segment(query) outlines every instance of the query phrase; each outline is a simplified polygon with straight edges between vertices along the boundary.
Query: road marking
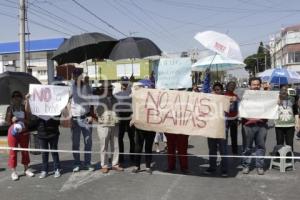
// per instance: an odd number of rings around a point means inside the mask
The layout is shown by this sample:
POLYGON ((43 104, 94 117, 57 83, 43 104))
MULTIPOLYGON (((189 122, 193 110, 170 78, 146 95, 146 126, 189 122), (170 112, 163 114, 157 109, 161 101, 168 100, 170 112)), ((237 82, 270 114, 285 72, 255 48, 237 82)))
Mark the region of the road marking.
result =
POLYGON ((165 194, 161 197, 161 200, 168 200, 170 196, 170 195, 174 188, 178 185, 180 180, 183 176, 181 175, 182 176, 177 176, 176 178, 167 190, 165 194))
POLYGON ((113 174, 113 172, 109 172, 108 174, 103 174, 98 171, 96 172, 80 171, 82 172, 72 173, 72 174, 69 178, 64 184, 60 190, 60 192, 62 192, 73 189, 77 189, 79 187, 83 185, 94 181, 104 177, 109 176, 113 174))

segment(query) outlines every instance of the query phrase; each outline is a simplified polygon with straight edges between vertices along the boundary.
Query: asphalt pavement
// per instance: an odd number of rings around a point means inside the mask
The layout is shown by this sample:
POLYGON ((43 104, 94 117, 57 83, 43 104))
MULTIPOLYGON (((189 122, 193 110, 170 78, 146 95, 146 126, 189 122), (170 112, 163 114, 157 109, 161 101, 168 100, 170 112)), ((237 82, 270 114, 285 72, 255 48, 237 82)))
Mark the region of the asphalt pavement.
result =
MULTIPOLYGON (((154 151, 154 173, 150 175, 144 172, 137 174, 131 174, 132 167, 130 162, 125 162, 125 172, 115 172, 111 170, 109 174, 103 175, 99 170, 99 162, 100 158, 99 154, 94 154, 92 157, 97 170, 93 172, 81 171, 78 173, 72 173, 72 155, 68 153, 60 153, 63 171, 63 175, 59 178, 55 179, 51 173, 49 177, 42 179, 37 178, 41 168, 41 155, 31 155, 31 166, 36 175, 32 178, 22 176, 19 181, 12 181, 10 178, 10 171, 6 168, 7 158, 7 154, 1 154, 0 161, 0 188, 1 200, 11 199, 22 200, 33 200, 37 199, 50 200, 58 199, 71 200, 83 199, 92 200, 106 199, 107 200, 140 200, 144 199, 148 200, 169 200, 220 199, 224 200, 239 199, 260 199, 264 200, 299 199, 300 192, 299 188, 300 182, 300 163, 296 161, 296 170, 283 173, 276 169, 268 170, 263 176, 257 175, 255 170, 251 171, 247 176, 241 173, 240 159, 230 159, 230 170, 228 178, 222 178, 217 174, 213 176, 205 176, 203 173, 207 166, 207 158, 199 155, 204 155, 208 153, 207 143, 206 138, 194 136, 189 138, 189 162, 191 174, 185 175, 178 173, 180 172, 170 173, 163 172, 167 168, 166 156, 162 153, 156 154, 154 151)), ((59 148, 71 150, 71 139, 69 129, 61 129, 61 134, 59 142, 59 148)), ((274 129, 270 129, 267 138, 267 154, 272 151, 275 144, 275 134, 274 129)), ((95 130, 93 133, 93 151, 99 151, 99 140, 95 130)), ((300 151, 300 142, 295 140, 295 150, 297 156, 300 151)), ((128 136, 124 138, 126 151, 128 151, 128 136)), ((22 173, 22 166, 18 166, 18 171, 22 173)), ((241 135, 239 131, 239 144, 241 144, 241 135)), ((267 169, 269 161, 266 161, 266 169, 267 169)))

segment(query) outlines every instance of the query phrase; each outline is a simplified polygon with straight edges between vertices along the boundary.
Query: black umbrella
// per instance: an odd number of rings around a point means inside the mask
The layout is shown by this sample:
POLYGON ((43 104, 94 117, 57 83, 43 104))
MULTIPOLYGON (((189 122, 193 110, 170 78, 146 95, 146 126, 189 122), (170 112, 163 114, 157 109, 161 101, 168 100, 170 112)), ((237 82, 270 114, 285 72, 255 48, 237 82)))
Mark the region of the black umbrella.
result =
POLYGON ((31 75, 27 73, 21 72, 8 72, 8 71, 1 74, 0 75, 0 89, 1 93, 0 98, 0 104, 2 104, 6 105, 10 104, 11 96, 12 92, 16 90, 20 91, 23 95, 27 94, 29 90, 29 84, 41 84, 40 81, 31 75))
POLYGON ((65 41, 54 53, 52 59, 56 61, 60 65, 67 63, 80 63, 89 59, 97 58, 100 59, 108 58, 109 54, 114 46, 117 42, 117 40, 109 36, 102 33, 98 33, 94 32, 95 33, 86 33, 78 35, 73 36, 65 41))
POLYGON ((157 45, 149 39, 145 38, 137 37, 129 37, 122 39, 115 45, 110 54, 109 59, 114 60, 128 59, 143 58, 151 56, 160 55, 161 55, 161 51, 157 45))

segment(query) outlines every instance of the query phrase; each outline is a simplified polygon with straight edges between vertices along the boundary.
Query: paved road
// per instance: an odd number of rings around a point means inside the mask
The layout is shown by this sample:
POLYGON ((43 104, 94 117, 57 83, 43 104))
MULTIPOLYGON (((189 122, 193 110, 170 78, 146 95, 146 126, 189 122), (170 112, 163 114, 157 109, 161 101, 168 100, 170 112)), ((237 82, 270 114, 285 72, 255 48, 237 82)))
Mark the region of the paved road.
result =
MULTIPOLYGON (((239 160, 230 159, 231 170, 230 171, 230 177, 226 178, 204 176, 202 173, 207 166, 207 158, 195 156, 190 157, 189 162, 192 174, 188 175, 182 175, 178 173, 172 174, 162 172, 166 167, 166 157, 160 154, 154 157, 155 170, 153 175, 149 175, 145 173, 135 174, 130 173, 131 168, 128 163, 125 172, 120 173, 114 172, 104 175, 97 170, 93 172, 82 171, 75 174, 71 173, 72 156, 69 154, 60 154, 63 168, 63 176, 58 179, 50 176, 45 179, 41 180, 37 176, 33 178, 21 177, 19 181, 14 182, 10 180, 10 172, 7 170, 0 172, 0 188, 1 200, 12 199, 29 199, 33 200, 37 199, 50 200, 54 199, 75 200, 80 200, 84 199, 93 200, 106 199, 113 200, 126 199, 135 200, 148 199, 171 200, 218 199, 260 199, 264 200, 299 199, 300 192, 299 188, 300 182, 300 162, 295 163, 297 170, 281 173, 277 169, 268 170, 264 176, 258 176, 254 170, 248 175, 243 175, 240 170, 239 160)), ((207 154, 207 148, 206 139, 201 137, 190 137, 189 142, 190 144, 189 153, 193 155, 203 154, 207 154)), ((70 132, 66 129, 61 129, 62 132, 59 145, 60 149, 71 149, 70 132)), ((32 167, 36 173, 39 173, 41 160, 41 156, 32 156, 32 167)), ((267 144, 267 149, 270 153, 275 142, 274 135, 274 130, 270 130, 268 135, 267 144)), ((0 162, 0 168, 6 167, 7 156, 1 153, 0 162)), ((94 150, 99 150, 99 141, 95 133, 94 136, 94 150)), ((295 140, 295 151, 300 153, 300 142, 295 140)), ((98 167, 99 155, 93 155, 93 161, 98 167)), ((126 137, 126 146, 128 149, 128 141, 126 137)), ((23 168, 19 167, 17 169, 21 172, 23 168)))

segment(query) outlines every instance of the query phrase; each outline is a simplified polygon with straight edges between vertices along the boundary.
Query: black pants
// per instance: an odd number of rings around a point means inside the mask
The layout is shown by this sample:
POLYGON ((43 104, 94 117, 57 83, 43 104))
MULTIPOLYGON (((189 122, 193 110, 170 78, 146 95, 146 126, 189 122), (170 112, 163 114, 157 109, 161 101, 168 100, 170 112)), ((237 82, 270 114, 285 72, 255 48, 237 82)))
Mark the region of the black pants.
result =
MULTIPOLYGON (((144 144, 145 142, 145 152, 146 154, 150 154, 152 153, 152 149, 155 136, 155 133, 153 132, 136 129, 135 140, 135 152, 137 153, 141 153, 143 149, 144 144)), ((152 159, 152 155, 145 155, 145 158, 146 168, 150 168, 151 166, 152 159)), ((136 155, 135 158, 135 163, 136 167, 140 168, 141 159, 141 155, 136 155)))
POLYGON ((233 154, 237 154, 238 152, 238 143, 237 145, 238 137, 237 133, 238 131, 238 124, 237 120, 227 120, 227 135, 229 130, 230 132, 231 144, 232 152, 233 154))
MULTIPOLYGON (((119 136, 118 140, 119 144, 119 151, 120 153, 124 153, 124 144, 123 139, 126 131, 127 131, 130 143, 130 153, 134 153, 135 149, 134 134, 134 127, 131 127, 129 126, 130 120, 121 120, 119 124, 119 136)), ((124 162, 124 155, 122 154, 120 154, 119 160, 121 163, 124 162)), ((134 158, 134 155, 130 155, 130 158, 133 162, 134 158)))
MULTIPOLYGON (((219 149, 220 155, 225 156, 227 155, 227 143, 226 139, 224 139, 208 138, 207 141, 208 141, 209 155, 210 155, 209 160, 209 167, 213 169, 214 170, 216 170, 217 166, 217 157, 214 156, 217 156, 217 152, 219 149)), ((223 172, 227 172, 228 170, 228 158, 226 157, 222 157, 221 160, 221 171, 223 172)))
POLYGON ((295 131, 295 127, 275 127, 276 137, 277 145, 284 145, 284 142, 287 145, 291 146, 293 151, 293 143, 295 131))
MULTIPOLYGON (((50 146, 50 150, 57 150, 58 148, 58 140, 59 136, 57 135, 56 137, 49 139, 44 139, 40 138, 40 141, 41 149, 45 149, 47 150, 50 146)), ((42 152, 42 163, 43 161, 42 171, 48 172, 48 168, 49 152, 42 152)), ((54 166, 54 170, 60 169, 60 165, 59 156, 57 152, 51 152, 53 160, 54 166)))

